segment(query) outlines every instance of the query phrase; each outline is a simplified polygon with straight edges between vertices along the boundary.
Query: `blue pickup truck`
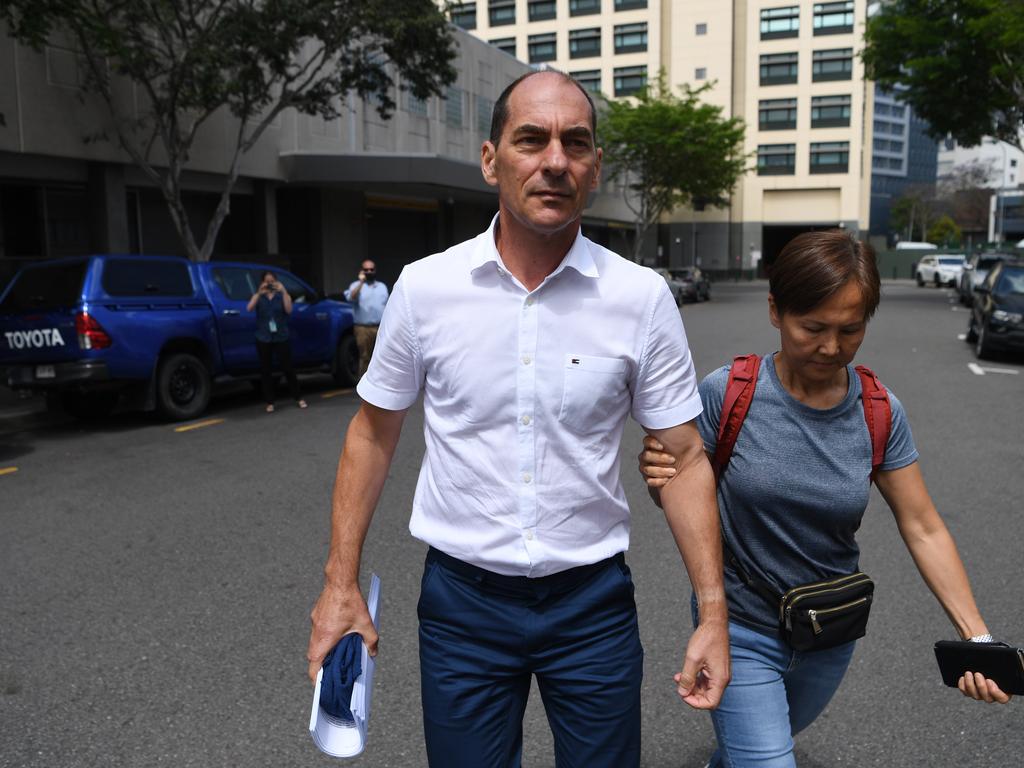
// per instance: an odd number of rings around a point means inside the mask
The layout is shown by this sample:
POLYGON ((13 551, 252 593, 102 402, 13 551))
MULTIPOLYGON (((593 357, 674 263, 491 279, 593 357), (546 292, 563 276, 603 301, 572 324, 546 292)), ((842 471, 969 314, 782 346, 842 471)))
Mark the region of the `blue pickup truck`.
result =
MULTIPOLYGON (((121 255, 98 255, 43 262, 23 268, 0 295, 0 379, 12 388, 46 391, 48 403, 81 417, 110 413, 120 402, 147 410, 155 409, 171 420, 192 419, 206 410, 214 381, 231 377, 256 379, 259 369, 255 338, 255 314, 246 310, 247 302, 256 290, 265 265, 226 262, 194 263, 181 258, 121 255)), ((358 352, 352 331, 353 315, 349 304, 322 298, 304 282, 284 270, 273 271, 294 299, 289 322, 293 357, 297 370, 330 372, 341 386, 354 385, 358 371, 358 352)))

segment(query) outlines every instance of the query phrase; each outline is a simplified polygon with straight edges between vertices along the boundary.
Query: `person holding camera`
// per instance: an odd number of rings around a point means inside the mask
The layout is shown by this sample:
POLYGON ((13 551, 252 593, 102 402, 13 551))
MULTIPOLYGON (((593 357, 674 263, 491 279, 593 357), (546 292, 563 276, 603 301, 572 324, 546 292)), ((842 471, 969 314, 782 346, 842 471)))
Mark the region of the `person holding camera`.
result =
POLYGON ((386 284, 377 281, 375 263, 371 260, 364 260, 357 278, 344 293, 346 299, 354 305, 354 332, 360 356, 359 371, 359 379, 367 372, 377 338, 377 333, 389 295, 386 284))
POLYGON ((255 311, 257 320, 256 342, 260 363, 263 393, 267 414, 275 411, 274 400, 273 361, 275 354, 287 379, 290 393, 299 408, 307 408, 307 403, 301 398, 297 379, 292 362, 288 323, 288 316, 292 310, 292 300, 288 292, 272 271, 267 270, 262 273, 260 287, 248 302, 247 311, 255 311))

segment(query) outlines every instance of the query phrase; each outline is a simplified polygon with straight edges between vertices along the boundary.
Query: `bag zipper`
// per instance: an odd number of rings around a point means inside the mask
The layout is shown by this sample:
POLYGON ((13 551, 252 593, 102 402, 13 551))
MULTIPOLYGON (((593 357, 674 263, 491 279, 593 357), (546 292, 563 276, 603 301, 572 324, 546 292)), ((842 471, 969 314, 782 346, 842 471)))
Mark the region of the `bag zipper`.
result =
POLYGON ((811 621, 812 626, 815 635, 821 634, 823 630, 817 619, 818 616, 848 609, 867 602, 868 597, 863 597, 854 601, 838 606, 819 610, 813 609, 808 610, 808 615, 811 621))
POLYGON ((796 596, 786 604, 786 597, 782 598, 784 607, 780 606, 780 611, 784 611, 785 625, 788 631, 792 629, 791 616, 791 611, 795 604, 801 599, 808 596, 838 591, 846 588, 871 582, 871 578, 862 573, 849 576, 826 583, 829 584, 838 584, 844 581, 856 578, 860 580, 824 589, 805 587, 801 587, 795 588, 786 593, 787 596, 802 589, 812 590, 796 596))

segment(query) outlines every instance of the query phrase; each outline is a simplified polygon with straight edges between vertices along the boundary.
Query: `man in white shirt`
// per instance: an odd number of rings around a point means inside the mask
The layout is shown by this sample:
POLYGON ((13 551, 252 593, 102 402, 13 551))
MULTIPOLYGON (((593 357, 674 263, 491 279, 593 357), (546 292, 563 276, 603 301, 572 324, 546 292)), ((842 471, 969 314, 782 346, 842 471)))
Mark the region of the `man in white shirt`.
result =
POLYGON ((628 548, 629 512, 619 478, 618 450, 625 419, 629 413, 677 457, 675 478, 662 491, 665 514, 699 600, 701 622, 689 641, 682 670, 675 677, 679 695, 694 708, 714 708, 730 676, 715 484, 694 419, 702 411, 681 318, 663 279, 582 237, 579 222, 589 194, 598 184, 601 159, 592 100, 577 82, 559 72, 530 72, 509 86, 495 105, 490 140, 482 144, 482 175, 499 193, 499 213, 483 235, 405 267, 385 312, 373 361, 357 389, 365 402, 349 426, 335 484, 331 542, 322 593, 313 611, 308 658, 313 679, 327 651, 346 633, 359 632, 374 653, 378 641, 357 583, 361 548, 409 407, 423 392, 426 445, 409 530, 429 545, 419 606, 421 684, 427 757, 434 768, 511 768, 520 765, 523 709, 535 674, 554 735, 557 766, 639 766, 641 654, 632 585, 622 554, 628 548))
POLYGON ((375 345, 378 330, 388 298, 388 290, 385 284, 376 280, 376 264, 371 260, 364 260, 357 278, 344 293, 345 299, 354 305, 354 333, 359 353, 359 379, 363 376, 368 368, 375 345))

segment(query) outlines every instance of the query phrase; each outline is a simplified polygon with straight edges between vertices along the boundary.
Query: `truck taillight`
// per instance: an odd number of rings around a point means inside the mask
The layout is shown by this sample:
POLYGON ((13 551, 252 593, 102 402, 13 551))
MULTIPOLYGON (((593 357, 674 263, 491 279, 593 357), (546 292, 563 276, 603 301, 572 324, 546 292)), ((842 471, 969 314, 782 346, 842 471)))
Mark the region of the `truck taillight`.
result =
POLYGON ((85 350, 109 348, 113 341, 97 320, 86 312, 78 312, 75 318, 75 324, 80 348, 85 350))

